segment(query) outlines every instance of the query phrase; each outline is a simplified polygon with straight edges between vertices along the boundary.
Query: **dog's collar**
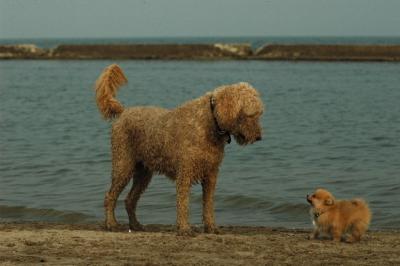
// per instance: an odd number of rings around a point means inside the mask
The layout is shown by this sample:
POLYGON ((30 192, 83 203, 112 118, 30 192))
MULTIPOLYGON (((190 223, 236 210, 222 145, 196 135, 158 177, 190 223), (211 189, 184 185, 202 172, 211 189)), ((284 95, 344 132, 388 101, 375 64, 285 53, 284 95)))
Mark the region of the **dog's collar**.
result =
POLYGON ((314 218, 317 219, 323 214, 326 212, 322 210, 321 211, 315 212, 313 212, 314 218))
POLYGON ((221 129, 216 118, 214 114, 215 106, 215 99, 212 95, 210 98, 210 103, 211 111, 216 128, 216 132, 219 137, 226 137, 226 142, 229 144, 231 141, 231 137, 229 132, 225 130, 221 129))

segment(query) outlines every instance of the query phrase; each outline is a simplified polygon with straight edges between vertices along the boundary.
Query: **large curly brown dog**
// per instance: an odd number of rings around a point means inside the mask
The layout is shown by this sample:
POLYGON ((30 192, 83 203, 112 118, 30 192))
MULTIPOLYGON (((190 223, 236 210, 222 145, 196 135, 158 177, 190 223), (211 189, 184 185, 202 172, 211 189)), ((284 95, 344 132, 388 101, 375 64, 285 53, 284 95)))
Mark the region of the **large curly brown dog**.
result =
POLYGON ((136 217, 136 206, 141 194, 145 191, 154 173, 164 174, 171 179, 176 181, 177 205, 177 224, 178 234, 185 235, 192 233, 188 220, 189 212, 189 197, 191 185, 200 182, 202 186, 203 196, 203 219, 205 233, 217 233, 214 217, 214 211, 213 200, 219 167, 223 158, 224 147, 232 135, 241 146, 261 140, 262 134, 259 121, 263 111, 263 104, 257 91, 247 83, 241 83, 219 87, 194 100, 189 101, 178 107, 170 110, 156 107, 139 107, 125 108, 114 97, 119 87, 125 84, 127 80, 119 66, 114 64, 106 68, 98 79, 95 86, 97 106, 105 119, 114 119, 112 127, 112 182, 110 190, 106 194, 104 203, 105 209, 105 225, 108 230, 112 230, 118 227, 114 212, 117 199, 124 187, 133 179, 132 187, 124 202, 129 218, 129 225, 132 230, 139 230, 144 229, 136 217))

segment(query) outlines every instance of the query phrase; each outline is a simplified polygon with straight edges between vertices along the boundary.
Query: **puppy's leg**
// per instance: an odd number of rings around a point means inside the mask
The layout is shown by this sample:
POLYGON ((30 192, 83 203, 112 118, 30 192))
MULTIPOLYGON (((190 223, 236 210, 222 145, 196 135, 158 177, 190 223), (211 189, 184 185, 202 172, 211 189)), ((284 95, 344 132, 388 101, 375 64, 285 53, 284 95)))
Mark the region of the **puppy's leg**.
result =
POLYGON ((313 239, 317 239, 319 237, 320 233, 320 229, 317 227, 316 226, 313 230, 313 232, 309 235, 309 239, 311 240, 313 239))
POLYGON ((219 233, 219 232, 215 224, 214 211, 214 195, 216 184, 217 177, 217 173, 212 173, 212 174, 207 177, 209 178, 204 179, 201 184, 202 184, 203 208, 203 214, 204 232, 207 233, 219 233))
POLYGON ((361 236, 365 233, 368 227, 369 226, 364 223, 360 222, 353 224, 351 232, 351 234, 346 240, 347 243, 351 243, 356 242, 361 240, 361 236))
POLYGON ((194 236, 194 232, 191 229, 188 221, 189 219, 189 200, 191 183, 190 172, 186 170, 184 171, 181 170, 178 174, 176 181, 177 200, 176 205, 177 203, 177 225, 178 235, 194 236))
POLYGON ((341 241, 341 237, 343 233, 343 230, 341 228, 337 227, 333 227, 331 231, 332 233, 331 232, 333 240, 339 242, 341 241))
POLYGON ((136 211, 137 203, 141 195, 145 190, 150 182, 152 177, 152 172, 147 169, 141 164, 137 164, 135 170, 135 174, 134 174, 132 187, 130 191, 125 200, 125 204, 126 210, 128 214, 129 220, 129 226, 131 230, 144 230, 144 228, 137 219, 136 215, 136 211))

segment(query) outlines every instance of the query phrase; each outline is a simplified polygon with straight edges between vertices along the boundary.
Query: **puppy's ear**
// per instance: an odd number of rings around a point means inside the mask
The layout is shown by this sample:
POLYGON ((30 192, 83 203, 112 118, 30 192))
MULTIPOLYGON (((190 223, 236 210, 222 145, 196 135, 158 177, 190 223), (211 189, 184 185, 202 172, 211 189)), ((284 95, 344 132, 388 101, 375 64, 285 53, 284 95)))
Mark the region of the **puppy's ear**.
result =
POLYGON ((324 203, 324 204, 329 206, 334 204, 334 199, 333 198, 329 198, 325 200, 324 203))

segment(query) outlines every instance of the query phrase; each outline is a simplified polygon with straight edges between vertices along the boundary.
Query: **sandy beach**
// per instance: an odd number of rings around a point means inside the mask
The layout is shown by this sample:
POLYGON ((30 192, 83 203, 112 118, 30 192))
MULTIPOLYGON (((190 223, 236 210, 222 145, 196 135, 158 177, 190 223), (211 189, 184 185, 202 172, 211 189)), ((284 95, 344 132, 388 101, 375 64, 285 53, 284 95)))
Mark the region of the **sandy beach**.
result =
POLYGON ((200 233, 195 237, 180 237, 175 234, 173 226, 161 225, 146 225, 146 232, 133 232, 129 233, 127 227, 121 228, 121 232, 105 232, 100 224, 84 225, 53 224, 43 223, 29 223, 17 224, 0 224, 0 265, 35 265, 39 264, 56 265, 400 265, 400 231, 369 231, 361 242, 355 244, 337 243, 327 240, 307 240, 309 230, 292 230, 279 228, 228 226, 221 227, 221 234, 213 235, 200 233))

